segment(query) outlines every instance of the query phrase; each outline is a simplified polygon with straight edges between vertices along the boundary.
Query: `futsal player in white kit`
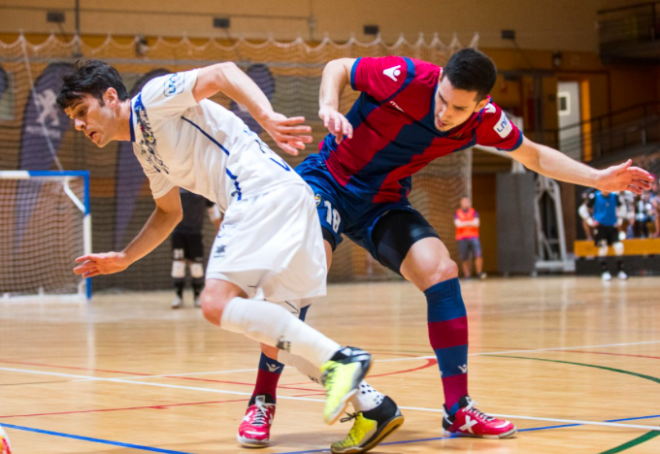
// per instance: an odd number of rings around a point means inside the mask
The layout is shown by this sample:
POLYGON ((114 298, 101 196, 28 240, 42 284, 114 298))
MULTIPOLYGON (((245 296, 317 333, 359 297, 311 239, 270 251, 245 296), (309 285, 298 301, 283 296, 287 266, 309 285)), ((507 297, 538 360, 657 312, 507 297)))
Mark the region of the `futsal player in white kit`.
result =
POLYGON ((167 238, 182 216, 179 187, 201 195, 217 204, 224 213, 224 220, 210 255, 201 302, 205 318, 213 324, 279 349, 278 360, 307 371, 312 366, 322 371, 326 397, 324 419, 330 425, 337 420, 370 367, 371 355, 357 348, 343 347, 307 325, 278 303, 293 302, 297 312, 313 298, 324 295, 327 270, 324 247, 313 194, 300 177, 234 114, 206 98, 222 92, 244 106, 284 151, 294 154, 312 140, 302 117, 288 118, 273 111, 269 101, 253 81, 234 64, 228 62, 153 79, 131 100, 116 69, 101 61, 90 60, 66 76, 57 99, 58 105, 74 121, 75 127, 101 148, 113 141, 131 141, 137 158, 149 180, 156 207, 141 231, 123 251, 92 254, 78 257, 75 273, 87 277, 120 272, 149 253, 167 238))

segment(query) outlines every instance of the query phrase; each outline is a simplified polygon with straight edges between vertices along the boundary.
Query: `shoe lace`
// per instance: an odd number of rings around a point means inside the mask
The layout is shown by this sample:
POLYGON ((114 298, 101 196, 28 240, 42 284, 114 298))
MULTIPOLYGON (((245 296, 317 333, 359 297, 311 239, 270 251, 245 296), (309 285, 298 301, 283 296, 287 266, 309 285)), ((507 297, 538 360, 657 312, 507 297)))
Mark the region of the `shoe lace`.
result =
POLYGON ((465 407, 465 411, 469 412, 478 418, 483 420, 487 422, 489 422, 495 419, 495 418, 486 414, 475 408, 476 402, 471 400, 469 404, 465 407))
POLYGON ((255 404, 257 408, 256 409, 253 422, 252 423, 253 426, 261 426, 266 424, 268 415, 267 414, 268 411, 261 401, 257 401, 255 404))
POLYGON ((345 413, 348 415, 345 417, 340 419, 340 422, 343 423, 348 422, 354 419, 357 419, 358 415, 357 411, 356 413, 345 413))

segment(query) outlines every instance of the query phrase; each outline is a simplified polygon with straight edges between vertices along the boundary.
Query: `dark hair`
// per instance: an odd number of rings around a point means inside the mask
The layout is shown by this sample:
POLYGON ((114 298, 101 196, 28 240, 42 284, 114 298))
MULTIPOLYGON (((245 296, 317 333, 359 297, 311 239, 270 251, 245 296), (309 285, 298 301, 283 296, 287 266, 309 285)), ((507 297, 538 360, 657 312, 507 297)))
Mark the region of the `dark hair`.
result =
POLYGON ((82 98, 86 95, 91 95, 100 101, 103 106, 103 96, 108 88, 114 88, 117 92, 119 99, 123 101, 130 98, 119 72, 115 68, 100 60, 89 60, 86 62, 78 61, 73 72, 63 76, 63 85, 60 90, 57 97, 57 106, 63 110, 71 106, 78 100, 82 98))
POLYGON ((455 53, 449 60, 443 69, 443 78, 447 77, 454 88, 471 92, 473 91, 477 92, 478 102, 487 96, 495 85, 497 74, 497 70, 492 60, 483 53, 474 49, 466 48, 455 53))

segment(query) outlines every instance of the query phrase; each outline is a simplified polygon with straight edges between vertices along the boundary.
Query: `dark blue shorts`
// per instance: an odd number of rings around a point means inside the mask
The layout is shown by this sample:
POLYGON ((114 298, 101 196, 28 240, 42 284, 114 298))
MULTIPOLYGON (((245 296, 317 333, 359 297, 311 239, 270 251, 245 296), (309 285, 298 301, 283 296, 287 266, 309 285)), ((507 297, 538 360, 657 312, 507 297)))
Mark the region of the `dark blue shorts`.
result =
POLYGON ((335 246, 342 242, 342 234, 367 250, 374 258, 378 259, 376 248, 372 239, 372 232, 375 226, 382 216, 389 212, 398 210, 402 211, 417 212, 406 199, 396 202, 376 203, 359 197, 342 187, 334 178, 327 168, 322 158, 316 154, 312 154, 296 167, 296 171, 314 191, 321 226, 331 234, 335 241, 335 246))
POLYGON ((478 237, 470 238, 462 239, 457 241, 458 245, 459 252, 459 256, 461 261, 466 261, 470 259, 470 257, 477 258, 482 257, 482 253, 480 241, 478 237))

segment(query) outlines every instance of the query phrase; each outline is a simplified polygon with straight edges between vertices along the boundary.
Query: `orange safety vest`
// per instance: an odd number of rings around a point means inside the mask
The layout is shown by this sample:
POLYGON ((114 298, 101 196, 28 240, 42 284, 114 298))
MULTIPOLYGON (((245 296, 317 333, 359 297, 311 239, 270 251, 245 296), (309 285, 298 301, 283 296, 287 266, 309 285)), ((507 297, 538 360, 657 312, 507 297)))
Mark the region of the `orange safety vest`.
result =
MULTIPOLYGON (((465 226, 463 227, 456 227, 456 240, 460 240, 470 238, 479 238, 479 228, 474 226, 465 226)), ((456 219, 463 222, 468 221, 473 221, 476 217, 476 212, 474 208, 470 208, 466 213, 462 209, 458 209, 456 213, 456 219)))

